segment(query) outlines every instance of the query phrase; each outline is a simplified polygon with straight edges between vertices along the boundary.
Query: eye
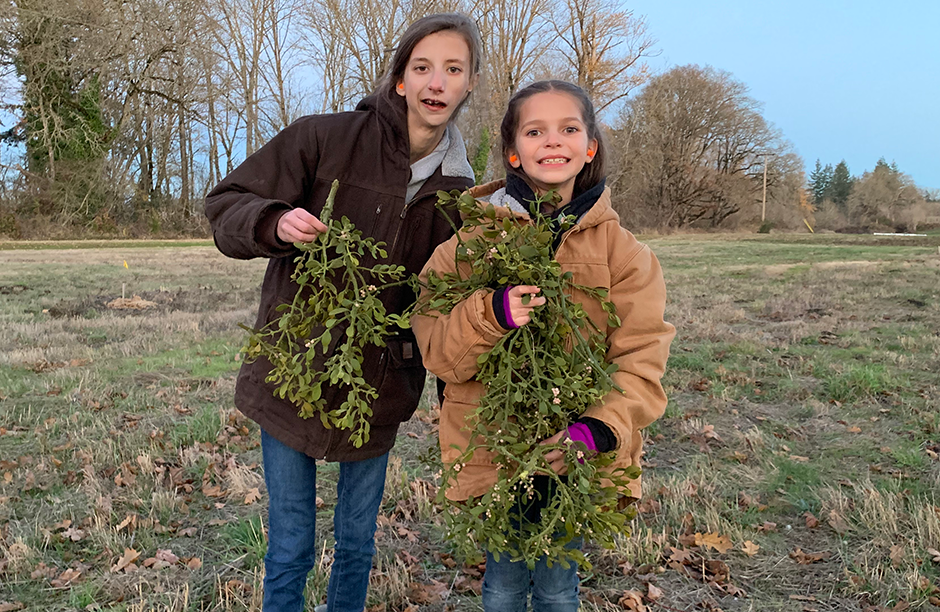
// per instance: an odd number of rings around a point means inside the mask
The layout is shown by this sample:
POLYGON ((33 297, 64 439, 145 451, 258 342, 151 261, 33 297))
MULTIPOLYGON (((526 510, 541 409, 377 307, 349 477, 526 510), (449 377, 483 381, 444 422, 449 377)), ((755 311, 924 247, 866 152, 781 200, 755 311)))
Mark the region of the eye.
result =
POLYGON ((424 72, 427 70, 427 66, 420 64, 413 66, 413 70, 416 72, 424 72))
POLYGON ((452 66, 448 68, 448 71, 452 74, 459 74, 463 72, 463 71, 460 67, 456 66, 452 66))
POLYGON ((570 126, 566 128, 565 129, 565 133, 576 133, 580 131, 579 127, 574 126, 570 126))
POLYGON ((538 136, 541 132, 539 130, 535 129, 531 129, 525 132, 525 136, 534 137, 538 136))

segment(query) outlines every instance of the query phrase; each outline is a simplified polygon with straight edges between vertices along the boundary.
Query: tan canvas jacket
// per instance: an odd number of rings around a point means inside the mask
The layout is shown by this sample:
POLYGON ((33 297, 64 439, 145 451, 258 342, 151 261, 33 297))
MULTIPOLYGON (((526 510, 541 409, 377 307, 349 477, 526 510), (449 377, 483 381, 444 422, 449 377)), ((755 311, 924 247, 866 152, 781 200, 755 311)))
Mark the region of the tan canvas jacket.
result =
MULTIPOLYGON (((640 464, 642 449, 642 429, 661 416, 667 403, 661 382, 675 328, 664 320, 666 293, 661 266, 649 248, 621 226, 607 189, 580 221, 564 235, 555 256, 564 271, 571 271, 577 284, 608 289, 623 324, 617 328, 607 326, 607 316, 597 301, 580 296, 587 314, 601 330, 607 329, 607 360, 619 366, 613 380, 624 392, 612 391, 603 402, 589 408, 584 414, 604 422, 617 438, 617 456, 614 468, 640 464)), ((477 358, 491 349, 508 330, 501 328, 493 312, 491 290, 482 288, 446 315, 435 313, 412 317, 412 324, 426 368, 446 383, 440 421, 440 445, 444 462, 451 465, 461 453, 454 446, 465 449, 470 441, 465 419, 474 411, 485 387, 474 379, 478 371, 477 358)), ((450 499, 461 500, 482 495, 496 482, 496 469, 488 455, 479 450, 459 472, 456 485, 447 492, 450 499)), ((455 236, 438 247, 420 274, 425 281, 429 270, 442 274, 455 271, 455 236)), ((529 223, 528 218, 503 207, 496 207, 499 217, 513 216, 521 223, 529 223)), ((472 189, 475 198, 490 194, 500 185, 489 184, 472 189)), ((635 480, 623 495, 641 497, 641 480, 635 480)), ((462 232, 465 239, 473 238, 476 232, 462 232)))

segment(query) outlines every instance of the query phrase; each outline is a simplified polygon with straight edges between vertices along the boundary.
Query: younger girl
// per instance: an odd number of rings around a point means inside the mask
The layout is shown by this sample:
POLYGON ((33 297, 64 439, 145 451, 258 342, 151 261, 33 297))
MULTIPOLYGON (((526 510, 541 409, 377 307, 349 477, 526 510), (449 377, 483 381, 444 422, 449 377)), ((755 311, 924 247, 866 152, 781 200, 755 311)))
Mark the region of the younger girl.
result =
MULTIPOLYGON (((500 130, 507 180, 474 188, 476 198, 489 194, 498 218, 512 217, 517 223, 530 223, 529 203, 553 190, 560 198, 554 207, 543 205, 542 215, 579 219, 569 230, 558 229, 554 239, 555 259, 578 285, 606 289, 623 324, 613 328, 599 302, 586 300, 583 309, 600 330, 606 330, 607 361, 619 367, 612 377, 618 389, 590 408, 575 422, 543 442, 552 445, 567 439, 582 442, 594 452, 617 451, 613 469, 640 464, 643 429, 663 413, 667 401, 660 383, 675 328, 664 321, 665 287, 659 262, 649 249, 621 226, 605 184, 605 148, 590 100, 580 87, 561 81, 541 81, 524 88, 511 99, 500 130)), ((467 423, 485 389, 475 378, 480 369, 477 360, 514 329, 529 323, 532 310, 546 304, 537 286, 518 286, 479 290, 445 314, 434 312, 411 318, 426 368, 446 382, 439 435, 444 463, 451 465, 471 443, 467 423)), ((524 560, 512 561, 504 555, 497 560, 488 551, 482 594, 486 612, 524 612, 531 591, 533 610, 552 612, 574 612, 579 608, 576 564, 555 563, 543 556, 531 571, 524 560)), ((455 501, 482 496, 497 482, 497 466, 478 452, 460 469, 447 495, 455 501)), ((456 236, 437 248, 421 275, 424 281, 432 270, 439 276, 456 271, 455 257, 458 241, 456 236)), ((544 457, 558 474, 565 472, 564 452, 556 449, 544 457)), ((640 498, 640 481, 635 479, 624 496, 640 498)))

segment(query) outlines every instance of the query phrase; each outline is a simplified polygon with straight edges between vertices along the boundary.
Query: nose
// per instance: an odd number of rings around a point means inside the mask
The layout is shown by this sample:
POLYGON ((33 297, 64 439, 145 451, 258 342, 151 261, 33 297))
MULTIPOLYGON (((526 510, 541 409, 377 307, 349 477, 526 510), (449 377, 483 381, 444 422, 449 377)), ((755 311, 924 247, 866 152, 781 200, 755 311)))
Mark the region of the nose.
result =
POLYGON ((560 133, 555 130, 549 130, 546 135, 546 146, 559 146, 561 143, 560 133))
POLYGON ((445 81, 443 71, 434 70, 428 83, 428 87, 431 91, 438 92, 442 92, 444 89, 444 85, 445 81))

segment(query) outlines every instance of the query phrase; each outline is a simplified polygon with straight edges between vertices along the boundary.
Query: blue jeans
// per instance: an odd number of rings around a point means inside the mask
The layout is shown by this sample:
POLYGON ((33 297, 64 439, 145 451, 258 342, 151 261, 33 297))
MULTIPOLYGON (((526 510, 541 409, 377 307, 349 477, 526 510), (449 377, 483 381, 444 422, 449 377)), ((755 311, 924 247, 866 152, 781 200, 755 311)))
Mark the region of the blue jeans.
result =
MULTIPOLYGON (((263 608, 264 612, 302 612, 304 608, 303 596, 307 575, 316 563, 315 529, 316 507, 316 460, 281 443, 262 430, 261 434, 265 481, 269 496, 268 545, 265 561, 263 608)), ((388 453, 379 457, 355 462, 341 462, 337 494, 338 499, 334 514, 334 557, 328 588, 328 612, 361 612, 364 608, 373 556, 375 552, 374 539, 377 515, 384 491, 388 453)))
MULTIPOLYGON (((529 570, 525 561, 511 562, 507 556, 501 554, 499 562, 495 561, 491 553, 487 552, 486 565, 482 587, 482 601, 485 612, 526 612, 528 596, 531 591, 532 598, 532 610, 536 612, 576 612, 579 608, 579 582, 576 562, 570 561, 567 569, 557 562, 548 568, 545 555, 539 559, 534 570, 529 570)), ((581 548, 580 540, 575 540, 568 546, 581 548)))

